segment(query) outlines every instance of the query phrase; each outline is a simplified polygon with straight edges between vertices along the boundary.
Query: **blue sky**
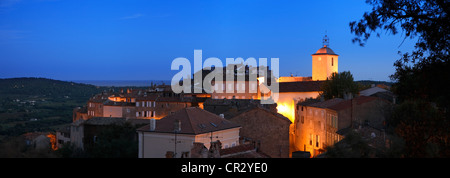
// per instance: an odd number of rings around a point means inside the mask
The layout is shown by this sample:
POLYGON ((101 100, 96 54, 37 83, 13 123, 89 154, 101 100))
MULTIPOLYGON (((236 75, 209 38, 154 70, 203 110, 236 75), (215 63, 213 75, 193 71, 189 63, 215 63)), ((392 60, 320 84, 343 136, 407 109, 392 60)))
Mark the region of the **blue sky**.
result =
POLYGON ((171 71, 170 66, 173 59, 183 57, 193 61, 194 49, 203 49, 203 60, 209 57, 217 57, 225 63, 226 57, 280 58, 280 75, 311 76, 311 55, 322 47, 322 40, 326 30, 330 41, 330 48, 339 55, 339 71, 351 71, 356 80, 380 80, 389 81, 389 76, 395 72, 393 64, 399 57, 398 51, 407 52, 413 49, 414 40, 408 39, 399 47, 403 40, 401 34, 394 36, 382 32, 381 38, 372 37, 364 48, 350 41, 355 36, 350 33, 349 22, 360 19, 364 13, 372 8, 362 0, 285 1, 244 0, 240 1, 229 0, 179 1, 128 0, 124 1, 90 0, 0 0, 0 78, 21 77, 41 77, 64 80, 169 80, 179 71, 171 71))

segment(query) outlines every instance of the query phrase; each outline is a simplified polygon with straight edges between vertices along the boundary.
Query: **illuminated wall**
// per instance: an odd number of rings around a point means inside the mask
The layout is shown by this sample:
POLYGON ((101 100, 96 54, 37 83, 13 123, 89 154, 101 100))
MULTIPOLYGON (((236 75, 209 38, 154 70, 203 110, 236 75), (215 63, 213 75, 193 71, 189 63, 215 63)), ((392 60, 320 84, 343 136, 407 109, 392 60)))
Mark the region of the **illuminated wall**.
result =
POLYGON ((320 80, 325 80, 329 77, 330 77, 332 73, 336 72, 337 74, 338 70, 338 55, 326 54, 313 54, 312 57, 312 79, 313 81, 320 80))
POLYGON ((338 124, 338 115, 336 111, 324 108, 312 107, 308 106, 298 105, 296 111, 297 109, 297 119, 294 124, 294 146, 297 151, 306 151, 310 152, 312 157, 314 157, 321 153, 326 147, 338 142, 341 137, 336 133, 338 124))
POLYGON ((295 104, 299 101, 305 100, 307 98, 315 98, 319 96, 319 92, 282 92, 284 93, 279 93, 279 98, 277 102, 277 112, 290 119, 292 123, 294 123, 295 117, 295 104))

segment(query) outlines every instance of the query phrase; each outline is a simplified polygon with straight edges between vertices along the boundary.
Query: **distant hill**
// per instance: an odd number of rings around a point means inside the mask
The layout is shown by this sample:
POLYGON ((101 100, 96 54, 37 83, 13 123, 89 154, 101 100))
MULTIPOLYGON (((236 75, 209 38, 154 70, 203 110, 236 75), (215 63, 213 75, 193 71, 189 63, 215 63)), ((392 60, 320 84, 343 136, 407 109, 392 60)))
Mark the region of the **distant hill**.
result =
POLYGON ((89 97, 93 94, 101 92, 100 88, 93 85, 83 84, 56 80, 43 78, 9 78, 7 79, 0 79, 0 96, 14 96, 21 95, 32 96, 34 95, 39 96, 64 97, 68 97, 75 98, 80 97, 84 98, 89 97))
POLYGON ((361 84, 363 85, 367 85, 376 84, 374 85, 383 84, 388 86, 392 86, 393 82, 381 81, 365 80, 359 80, 361 81, 356 81, 356 82, 361 84))

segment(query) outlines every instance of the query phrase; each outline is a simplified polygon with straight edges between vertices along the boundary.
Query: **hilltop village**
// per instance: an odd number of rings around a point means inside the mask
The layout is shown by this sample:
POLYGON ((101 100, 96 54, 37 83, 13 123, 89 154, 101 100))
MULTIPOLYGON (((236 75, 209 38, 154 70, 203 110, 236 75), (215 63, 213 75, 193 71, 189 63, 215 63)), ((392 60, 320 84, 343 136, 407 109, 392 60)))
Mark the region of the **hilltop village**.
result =
MULTIPOLYGON (((73 122, 69 128, 56 132, 57 147, 61 148, 65 144, 71 144, 82 151, 101 144, 102 131, 115 126, 128 125, 134 126, 136 134, 132 139, 137 140, 138 158, 262 158, 321 157, 327 148, 339 143, 349 132, 357 132, 375 149, 389 147, 385 134, 384 125, 388 112, 395 102, 395 97, 386 85, 373 86, 356 94, 328 100, 319 97, 321 92, 321 84, 334 73, 338 72, 338 55, 325 44, 312 57, 312 76, 308 77, 287 76, 277 78, 275 82, 279 82, 279 101, 274 104, 260 104, 261 92, 251 93, 247 91, 262 88, 264 81, 256 81, 234 82, 234 89, 245 89, 245 93, 231 92, 218 93, 178 94, 173 92, 170 85, 153 86, 146 89, 129 89, 118 91, 104 91, 91 97, 83 107, 78 107, 73 110, 73 122)), ((219 83, 212 86, 230 90, 229 86, 219 83)), ((248 70, 248 66, 236 64, 236 68, 244 67, 248 70)), ((201 71, 207 73, 212 71, 201 71)))

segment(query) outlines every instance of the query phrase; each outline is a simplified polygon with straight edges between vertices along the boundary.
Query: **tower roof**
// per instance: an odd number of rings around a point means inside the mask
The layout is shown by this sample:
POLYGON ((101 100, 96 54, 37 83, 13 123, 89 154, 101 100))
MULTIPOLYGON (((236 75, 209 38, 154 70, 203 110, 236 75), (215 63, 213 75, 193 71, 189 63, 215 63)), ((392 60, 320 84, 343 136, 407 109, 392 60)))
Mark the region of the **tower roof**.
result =
POLYGON ((321 48, 315 53, 312 55, 337 55, 335 52, 326 45, 323 45, 325 46, 321 48))

